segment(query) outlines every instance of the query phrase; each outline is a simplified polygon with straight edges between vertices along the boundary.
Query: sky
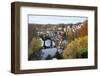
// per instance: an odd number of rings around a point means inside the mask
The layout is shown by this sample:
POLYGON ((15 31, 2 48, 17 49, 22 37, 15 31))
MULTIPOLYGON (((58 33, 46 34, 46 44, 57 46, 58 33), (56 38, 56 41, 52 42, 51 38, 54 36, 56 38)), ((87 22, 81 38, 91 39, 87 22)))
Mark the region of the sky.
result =
POLYGON ((80 17, 76 16, 78 17, 72 16, 51 16, 37 15, 29 15, 28 18, 29 16, 28 21, 28 23, 33 24, 31 23, 44 24, 57 24, 62 23, 67 24, 71 23, 74 24, 80 22, 84 22, 82 21, 87 20, 87 17, 80 17))

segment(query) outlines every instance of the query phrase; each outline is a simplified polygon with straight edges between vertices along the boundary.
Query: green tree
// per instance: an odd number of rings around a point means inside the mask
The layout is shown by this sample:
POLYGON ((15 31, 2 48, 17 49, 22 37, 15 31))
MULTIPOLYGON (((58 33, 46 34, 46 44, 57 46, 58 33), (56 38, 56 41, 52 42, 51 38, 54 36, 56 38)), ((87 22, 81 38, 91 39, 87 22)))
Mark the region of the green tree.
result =
POLYGON ((87 48, 80 48, 80 51, 78 53, 77 51, 76 58, 87 58, 88 56, 87 48))

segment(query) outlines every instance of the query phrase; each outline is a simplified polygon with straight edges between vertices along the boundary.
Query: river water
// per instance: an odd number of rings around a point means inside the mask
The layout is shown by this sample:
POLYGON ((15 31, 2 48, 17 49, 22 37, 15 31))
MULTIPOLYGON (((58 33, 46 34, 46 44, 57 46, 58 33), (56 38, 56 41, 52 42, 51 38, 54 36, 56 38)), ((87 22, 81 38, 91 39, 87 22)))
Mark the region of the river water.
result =
MULTIPOLYGON (((46 46, 50 48, 41 49, 42 54, 42 58, 40 59, 46 59, 49 54, 51 57, 54 57, 56 53, 57 52, 61 53, 62 51, 62 49, 54 47, 50 47, 51 43, 51 40, 46 40, 45 43, 46 46)), ((41 45, 43 46, 43 45, 44 41, 43 43, 42 39, 40 39, 42 43, 41 45)), ((53 42, 52 41, 52 45, 55 46, 55 43, 53 42)))

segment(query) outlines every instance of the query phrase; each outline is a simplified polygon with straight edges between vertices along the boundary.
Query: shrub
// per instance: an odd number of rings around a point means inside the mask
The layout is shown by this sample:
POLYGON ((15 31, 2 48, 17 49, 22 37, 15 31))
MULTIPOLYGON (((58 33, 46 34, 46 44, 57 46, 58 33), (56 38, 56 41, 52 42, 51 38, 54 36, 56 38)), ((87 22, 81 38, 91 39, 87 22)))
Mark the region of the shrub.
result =
POLYGON ((87 48, 80 48, 80 51, 78 53, 77 51, 76 58, 87 58, 88 56, 87 48))

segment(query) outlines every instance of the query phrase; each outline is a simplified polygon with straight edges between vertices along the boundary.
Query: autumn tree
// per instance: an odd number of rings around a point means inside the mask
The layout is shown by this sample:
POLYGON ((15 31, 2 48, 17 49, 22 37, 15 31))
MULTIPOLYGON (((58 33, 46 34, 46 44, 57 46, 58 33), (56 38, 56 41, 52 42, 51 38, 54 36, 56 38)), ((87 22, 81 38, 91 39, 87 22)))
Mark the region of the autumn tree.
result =
POLYGON ((79 37, 82 37, 88 35, 88 25, 87 21, 84 21, 82 25, 81 23, 81 28, 79 30, 79 37))
POLYGON ((87 42, 88 38, 87 36, 83 36, 85 37, 81 37, 77 38, 69 43, 70 44, 66 45, 65 49, 63 50, 63 54, 62 54, 64 58, 76 58, 77 54, 78 54, 81 55, 79 54, 83 55, 81 54, 87 52, 88 42, 87 44, 88 40, 87 42))
POLYGON ((42 46, 41 45, 41 40, 38 38, 33 37, 31 43, 31 44, 28 50, 29 50, 29 55, 30 55, 35 52, 40 50, 42 46))

